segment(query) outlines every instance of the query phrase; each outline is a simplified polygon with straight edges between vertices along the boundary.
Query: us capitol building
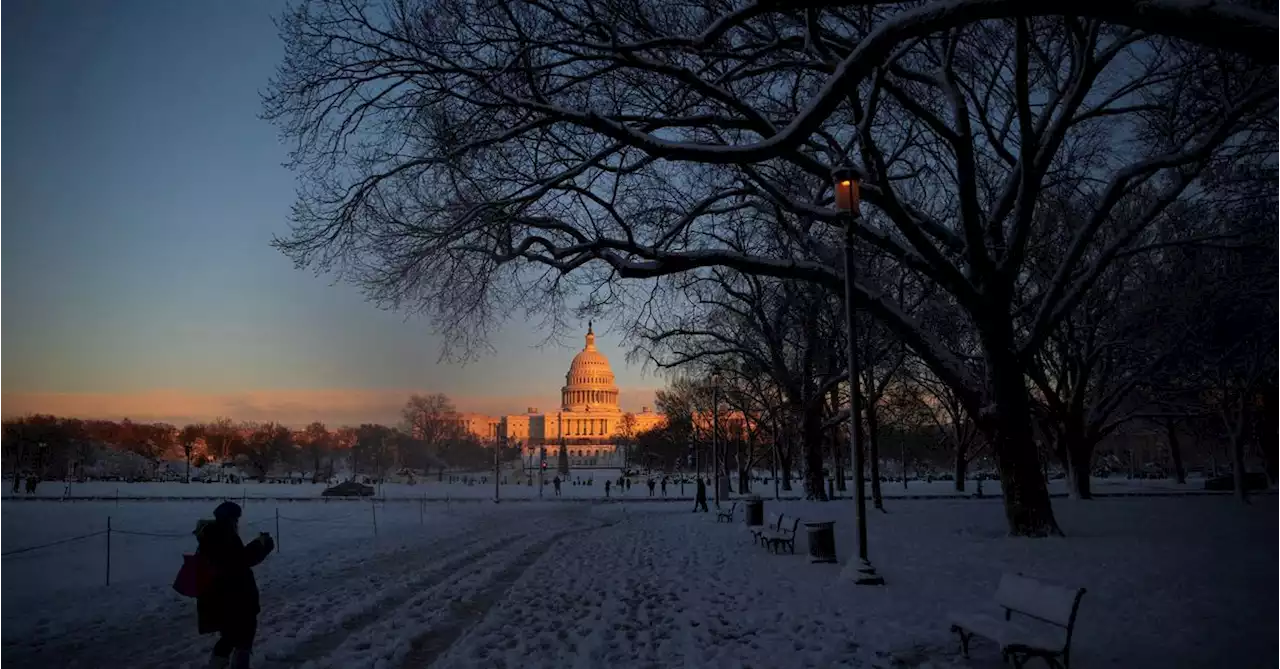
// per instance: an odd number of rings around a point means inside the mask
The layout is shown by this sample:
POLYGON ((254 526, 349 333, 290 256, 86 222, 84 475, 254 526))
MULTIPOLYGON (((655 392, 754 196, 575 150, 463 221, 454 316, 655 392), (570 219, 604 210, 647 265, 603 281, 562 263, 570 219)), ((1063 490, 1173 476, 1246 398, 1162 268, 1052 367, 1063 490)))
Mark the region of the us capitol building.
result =
POLYGON ((625 413, 619 405, 619 389, 607 358, 596 348, 593 330, 590 325, 585 337, 585 347, 572 359, 561 394, 561 407, 554 413, 541 413, 535 408, 528 408, 525 414, 495 417, 476 414, 460 414, 461 427, 487 442, 501 441, 522 445, 522 457, 532 464, 537 464, 541 447, 545 447, 549 466, 554 468, 562 443, 568 451, 570 466, 614 468, 623 466, 623 457, 616 444, 617 437, 627 432, 623 422, 631 422, 630 433, 634 435, 664 424, 664 417, 644 406, 639 413, 625 413))

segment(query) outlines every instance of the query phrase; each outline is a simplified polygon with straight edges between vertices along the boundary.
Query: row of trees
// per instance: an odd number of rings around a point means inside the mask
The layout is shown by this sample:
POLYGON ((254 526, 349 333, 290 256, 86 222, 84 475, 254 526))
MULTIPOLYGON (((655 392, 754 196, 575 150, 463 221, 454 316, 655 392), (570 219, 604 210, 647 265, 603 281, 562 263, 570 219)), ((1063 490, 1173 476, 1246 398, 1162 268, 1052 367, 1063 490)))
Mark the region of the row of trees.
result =
MULTIPOLYGON (((1042 470, 1069 475, 1069 488, 1076 497, 1090 498, 1090 474, 1142 475, 1147 464, 1185 484, 1188 465, 1207 472, 1243 470, 1248 459, 1261 463, 1275 481, 1276 453, 1266 426, 1275 419, 1275 385, 1256 349, 1227 342, 1210 355, 1220 317, 1214 304, 1237 313, 1242 297, 1189 292, 1171 279, 1141 286, 1145 300, 1169 302, 1160 308, 1164 318, 1144 329, 1129 329, 1131 321, 1151 317, 1132 303, 1127 314, 1111 304, 1087 316, 1096 321, 1111 319, 1126 322, 1125 329, 1081 331, 1065 328, 1054 341, 1062 347, 1031 368, 1035 447, 1042 470), (1173 305, 1193 295, 1203 298, 1176 310, 1173 305), (1167 328, 1174 328, 1178 336, 1161 339, 1167 328), (1083 349, 1069 349, 1077 335, 1083 349)), ((639 435, 638 448, 667 466, 684 462, 691 446, 705 458, 712 441, 710 415, 717 410, 722 417, 718 441, 729 446, 723 465, 745 490, 750 469, 777 469, 784 489, 790 490, 793 469, 803 470, 806 490, 821 499, 824 472, 830 472, 840 490, 846 488, 848 391, 843 356, 831 359, 832 345, 844 337, 839 318, 814 323, 814 305, 787 294, 785 283, 754 280, 746 290, 715 283, 707 300, 685 286, 685 298, 698 301, 698 308, 663 308, 670 321, 662 328, 640 331, 636 356, 681 374, 656 400, 669 422, 664 428, 639 435), (757 290, 770 282, 778 292, 757 290), (826 364, 808 367, 815 358, 826 364)), ((895 477, 912 467, 920 475, 948 473, 961 492, 972 463, 982 460, 984 476, 994 474, 989 444, 954 392, 908 351, 868 319, 862 323, 862 427, 871 468, 872 494, 880 505, 880 463, 893 460, 895 477)), ((824 306, 838 317, 838 302, 824 306)))
POLYGON ((228 418, 179 427, 165 423, 140 423, 132 421, 85 420, 37 414, 3 421, 3 451, 6 468, 47 477, 78 476, 94 465, 105 448, 135 454, 151 465, 153 476, 162 461, 184 461, 188 468, 210 462, 236 462, 257 477, 265 477, 274 469, 309 471, 315 480, 328 480, 338 471, 384 476, 393 469, 438 470, 451 467, 484 468, 493 464, 493 444, 485 444, 462 428, 457 411, 444 394, 410 396, 404 408, 402 425, 392 426, 371 423, 332 429, 317 421, 297 430, 277 423, 236 422, 228 418))
POLYGON ((276 244, 301 266, 337 272, 381 304, 426 313, 448 338, 447 355, 481 351, 489 331, 523 309, 558 326, 574 310, 626 318, 658 364, 715 367, 760 400, 776 432, 797 432, 809 472, 819 468, 816 447, 851 384, 842 378, 840 299, 847 289, 864 315, 867 415, 858 423, 876 435, 880 409, 907 388, 928 386, 930 411, 947 404, 956 439, 985 445, 998 466, 1010 532, 1037 537, 1059 533, 1043 476, 1044 450, 1066 462, 1079 493, 1087 495, 1087 464, 1100 439, 1140 414, 1174 421, 1215 414, 1241 472, 1251 416, 1274 395, 1276 70, 1269 58, 1278 33, 1274 9, 1248 2, 1195 5, 1167 0, 1089 2, 685 2, 409 0, 373 4, 312 0, 295 6, 280 22, 286 55, 265 96, 265 114, 295 146, 292 165, 303 180, 289 235, 276 244), (831 168, 849 163, 861 186, 862 216, 853 219, 832 207, 831 168), (757 334, 759 348, 747 355, 722 338, 728 323, 757 334), (857 243, 857 276, 845 275, 841 250, 846 234, 857 243))

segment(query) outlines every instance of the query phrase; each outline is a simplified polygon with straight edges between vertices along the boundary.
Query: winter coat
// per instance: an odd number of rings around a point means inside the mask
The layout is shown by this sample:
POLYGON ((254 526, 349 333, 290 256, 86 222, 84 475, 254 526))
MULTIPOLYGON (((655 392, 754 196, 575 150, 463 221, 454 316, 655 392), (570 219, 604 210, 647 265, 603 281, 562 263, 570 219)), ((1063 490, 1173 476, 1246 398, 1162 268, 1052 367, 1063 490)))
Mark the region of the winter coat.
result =
POLYGON ((697 478, 696 501, 705 503, 706 499, 706 486, 704 482, 701 478, 697 478))
POLYGON ((256 539, 247 545, 242 542, 234 525, 206 520, 198 523, 195 533, 198 540, 197 553, 207 560, 214 573, 211 584, 206 593, 197 598, 198 631, 202 634, 222 631, 226 627, 254 617, 260 612, 260 598, 252 568, 261 562, 274 549, 274 543, 269 537, 256 539))

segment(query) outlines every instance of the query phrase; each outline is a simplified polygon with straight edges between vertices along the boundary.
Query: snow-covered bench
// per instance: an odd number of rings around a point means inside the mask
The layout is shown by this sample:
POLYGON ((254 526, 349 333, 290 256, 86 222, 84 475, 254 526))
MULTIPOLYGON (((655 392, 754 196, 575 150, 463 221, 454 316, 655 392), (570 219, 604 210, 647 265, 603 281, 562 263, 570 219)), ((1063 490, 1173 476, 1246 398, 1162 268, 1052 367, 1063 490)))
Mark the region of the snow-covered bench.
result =
POLYGON ((793 517, 790 528, 786 528, 785 516, 780 516, 777 528, 765 532, 761 535, 767 549, 779 552, 783 546, 789 546, 791 554, 795 553, 795 535, 800 521, 799 517, 793 517))
POLYGON ((784 517, 780 514, 769 514, 769 523, 759 526, 748 526, 747 528, 752 538, 754 544, 760 542, 765 534, 780 529, 784 517))
POLYGON ((727 510, 722 509, 716 510, 716 522, 724 521, 728 522, 732 522, 736 509, 737 503, 735 500, 727 510))
POLYGON ((950 618, 951 630, 959 634, 963 653, 967 659, 970 639, 976 635, 992 640, 999 645, 1004 660, 1012 659, 1015 669, 1020 669, 1031 657, 1042 657, 1050 667, 1066 669, 1069 665, 1071 639, 1080 601, 1086 591, 1082 588, 1074 590, 1048 584, 1017 574, 1006 573, 1002 577, 995 595, 995 602, 1004 609, 1004 619, 981 613, 953 614, 950 618), (1021 614, 1018 620, 1011 618, 1014 613, 1021 614))

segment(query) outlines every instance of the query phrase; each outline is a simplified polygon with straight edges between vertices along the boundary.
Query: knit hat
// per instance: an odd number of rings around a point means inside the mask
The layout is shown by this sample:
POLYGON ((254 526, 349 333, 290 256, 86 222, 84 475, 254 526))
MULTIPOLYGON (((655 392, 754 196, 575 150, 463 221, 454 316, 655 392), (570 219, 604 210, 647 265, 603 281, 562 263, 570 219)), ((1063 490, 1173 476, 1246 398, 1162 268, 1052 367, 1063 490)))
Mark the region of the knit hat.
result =
POLYGON ((241 506, 231 501, 226 501, 219 505, 214 511, 214 518, 221 522, 228 522, 236 520, 240 518, 242 514, 241 506))

